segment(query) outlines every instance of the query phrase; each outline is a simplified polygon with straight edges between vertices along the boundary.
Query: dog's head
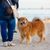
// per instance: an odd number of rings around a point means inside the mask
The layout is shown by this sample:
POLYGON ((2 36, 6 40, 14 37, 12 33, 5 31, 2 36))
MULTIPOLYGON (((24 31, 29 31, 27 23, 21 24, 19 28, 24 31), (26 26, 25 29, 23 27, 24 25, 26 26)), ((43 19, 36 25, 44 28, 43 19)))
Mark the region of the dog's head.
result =
POLYGON ((18 19, 18 25, 21 27, 23 27, 27 26, 28 22, 27 18, 25 17, 21 17, 19 18, 18 19))

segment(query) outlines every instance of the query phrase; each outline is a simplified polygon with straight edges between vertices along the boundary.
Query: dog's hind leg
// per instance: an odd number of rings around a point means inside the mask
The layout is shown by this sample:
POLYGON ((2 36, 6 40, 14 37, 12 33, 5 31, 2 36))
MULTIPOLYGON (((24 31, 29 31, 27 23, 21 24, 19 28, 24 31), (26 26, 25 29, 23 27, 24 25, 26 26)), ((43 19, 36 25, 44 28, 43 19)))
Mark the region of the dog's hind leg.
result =
POLYGON ((44 32, 42 35, 42 40, 46 40, 46 36, 44 32))
POLYGON ((38 35, 40 37, 40 41, 38 42, 43 42, 41 41, 45 40, 45 36, 44 32, 39 32, 38 35))

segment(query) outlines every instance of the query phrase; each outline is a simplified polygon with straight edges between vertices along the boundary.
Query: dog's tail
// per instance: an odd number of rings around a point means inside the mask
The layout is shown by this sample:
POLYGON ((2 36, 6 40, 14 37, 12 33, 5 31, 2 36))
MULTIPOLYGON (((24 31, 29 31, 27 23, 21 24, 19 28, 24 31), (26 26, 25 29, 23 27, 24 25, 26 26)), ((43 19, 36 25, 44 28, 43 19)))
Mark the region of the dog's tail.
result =
POLYGON ((40 19, 35 19, 35 21, 40 21, 40 19))
POLYGON ((34 17, 32 21, 43 21, 39 18, 35 17, 35 19, 34 17))

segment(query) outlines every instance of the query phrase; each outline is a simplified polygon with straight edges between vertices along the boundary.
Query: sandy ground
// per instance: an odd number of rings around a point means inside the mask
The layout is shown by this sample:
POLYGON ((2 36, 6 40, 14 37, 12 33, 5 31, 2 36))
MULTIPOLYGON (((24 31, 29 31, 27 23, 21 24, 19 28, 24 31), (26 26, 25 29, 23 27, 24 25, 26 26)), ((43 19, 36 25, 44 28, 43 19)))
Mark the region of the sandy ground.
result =
POLYGON ((1 50, 50 50, 50 24, 48 24, 47 27, 46 33, 47 31, 46 37, 46 41, 40 42, 42 43, 37 44, 37 41, 40 39, 36 37, 33 37, 32 41, 28 47, 27 45, 24 41, 23 44, 20 44, 20 43, 19 39, 20 41, 19 37, 19 33, 14 33, 14 41, 13 42, 17 45, 13 47, 14 46, 10 47, 3 47, 1 44, 2 44, 1 37, 0 35, 0 49, 1 50))

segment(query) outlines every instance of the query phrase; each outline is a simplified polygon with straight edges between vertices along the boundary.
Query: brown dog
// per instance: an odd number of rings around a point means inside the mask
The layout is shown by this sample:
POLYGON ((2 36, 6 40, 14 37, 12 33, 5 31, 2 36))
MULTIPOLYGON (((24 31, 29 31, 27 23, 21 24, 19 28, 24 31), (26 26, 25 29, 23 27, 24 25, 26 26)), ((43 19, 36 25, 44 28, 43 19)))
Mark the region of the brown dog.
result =
POLYGON ((44 30, 45 32, 44 24, 38 17, 36 20, 36 18, 31 21, 33 22, 30 22, 26 19, 28 18, 22 17, 21 16, 18 20, 18 27, 21 37, 21 43, 24 39, 25 37, 26 39, 27 44, 29 44, 32 36, 36 35, 36 34, 40 37, 40 41, 45 40, 45 35, 44 30))

